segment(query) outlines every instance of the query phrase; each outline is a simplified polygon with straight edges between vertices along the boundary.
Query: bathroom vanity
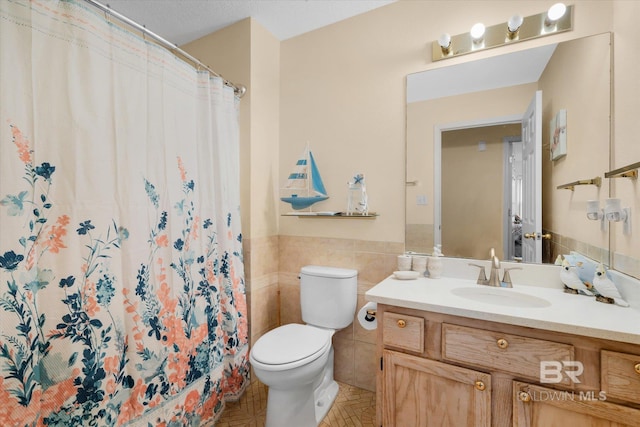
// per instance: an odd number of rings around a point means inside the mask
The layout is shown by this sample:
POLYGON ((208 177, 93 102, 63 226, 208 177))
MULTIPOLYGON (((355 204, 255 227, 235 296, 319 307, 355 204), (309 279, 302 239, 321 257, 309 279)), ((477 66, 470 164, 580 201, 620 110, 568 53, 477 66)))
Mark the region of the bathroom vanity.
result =
POLYGON ((595 302, 594 298, 563 293, 561 286, 543 287, 514 285, 513 289, 491 288, 475 284, 475 280, 457 278, 398 280, 391 276, 367 292, 366 299, 377 303, 379 370, 377 378, 377 406, 378 426, 404 426, 640 426, 640 311, 636 308, 627 308, 595 302))

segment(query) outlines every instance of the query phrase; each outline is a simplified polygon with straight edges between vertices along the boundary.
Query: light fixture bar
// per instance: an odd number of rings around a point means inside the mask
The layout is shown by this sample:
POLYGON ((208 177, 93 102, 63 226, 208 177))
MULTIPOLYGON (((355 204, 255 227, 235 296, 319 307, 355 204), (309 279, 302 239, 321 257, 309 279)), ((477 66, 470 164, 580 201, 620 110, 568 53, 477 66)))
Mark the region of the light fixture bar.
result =
POLYGON ((555 21, 549 21, 547 11, 538 14, 525 17, 519 29, 514 33, 510 34, 507 22, 487 27, 483 37, 483 43, 479 44, 474 42, 469 32, 450 37, 450 44, 448 49, 443 48, 437 40, 432 43, 432 60, 436 61, 492 48, 572 30, 572 24, 573 6, 571 5, 566 7, 566 12, 562 17, 555 21))

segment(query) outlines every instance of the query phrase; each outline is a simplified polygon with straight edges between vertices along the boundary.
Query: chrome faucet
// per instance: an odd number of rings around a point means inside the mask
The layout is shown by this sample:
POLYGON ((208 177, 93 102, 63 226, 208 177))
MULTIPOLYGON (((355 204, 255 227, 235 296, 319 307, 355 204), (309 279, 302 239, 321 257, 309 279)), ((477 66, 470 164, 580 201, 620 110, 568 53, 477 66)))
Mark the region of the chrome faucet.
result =
POLYGON ((488 280, 487 280, 485 271, 485 267, 481 265, 471 263, 467 264, 471 266, 477 267, 480 269, 479 274, 477 281, 478 286, 479 285, 486 285, 488 284, 488 280))
MULTIPOLYGON (((500 268, 500 262, 496 255, 492 255, 491 262, 491 270, 489 279, 487 284, 488 286, 501 287, 501 283, 499 278, 500 268)), ((492 251, 493 254, 493 248, 492 251)))
POLYGON ((480 269, 477 284, 498 287, 506 287, 511 288, 513 287, 509 272, 510 270, 519 269, 523 269, 520 267, 505 268, 502 280, 499 279, 500 269, 501 268, 499 260, 495 254, 495 250, 492 247, 490 260, 491 262, 491 270, 489 279, 487 279, 484 266, 470 263, 470 266, 478 267, 480 269))

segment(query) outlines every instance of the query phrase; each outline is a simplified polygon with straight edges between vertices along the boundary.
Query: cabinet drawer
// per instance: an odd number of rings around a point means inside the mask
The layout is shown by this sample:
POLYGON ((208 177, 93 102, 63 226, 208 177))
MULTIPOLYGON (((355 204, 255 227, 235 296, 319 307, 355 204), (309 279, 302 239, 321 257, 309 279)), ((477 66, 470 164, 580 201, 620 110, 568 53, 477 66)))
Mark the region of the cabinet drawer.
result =
MULTIPOLYGON (((449 324, 442 324, 442 355, 443 359, 494 370, 498 370, 537 381, 541 381, 541 362, 558 362, 574 360, 574 349, 572 345, 565 344, 491 331, 482 330, 449 324)), ((558 382, 551 376, 549 381, 569 386, 573 385, 571 379, 563 373, 562 380, 558 382)))
POLYGON ((616 398, 635 403, 640 403, 640 355, 614 352, 605 350, 601 350, 601 389, 607 393, 607 397, 616 398))
POLYGON ((420 353, 424 352, 424 318, 388 312, 385 312, 383 316, 383 344, 420 353))

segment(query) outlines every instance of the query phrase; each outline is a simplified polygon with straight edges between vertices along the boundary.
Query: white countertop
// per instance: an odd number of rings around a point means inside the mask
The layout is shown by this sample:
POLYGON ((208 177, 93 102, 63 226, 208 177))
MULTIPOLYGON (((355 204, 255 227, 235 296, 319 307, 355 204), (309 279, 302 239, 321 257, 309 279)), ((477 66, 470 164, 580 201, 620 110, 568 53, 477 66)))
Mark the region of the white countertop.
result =
POLYGON ((509 324, 629 343, 640 344, 640 310, 633 307, 623 307, 598 302, 592 297, 565 293, 562 289, 514 284, 513 288, 498 288, 479 285, 473 280, 443 277, 439 279, 421 278, 413 280, 399 280, 391 276, 369 290, 365 295, 368 301, 396 306, 509 324), (458 296, 451 292, 454 288, 488 288, 493 292, 498 292, 526 294, 547 300, 551 305, 544 307, 517 307, 477 301, 470 297, 458 296))

